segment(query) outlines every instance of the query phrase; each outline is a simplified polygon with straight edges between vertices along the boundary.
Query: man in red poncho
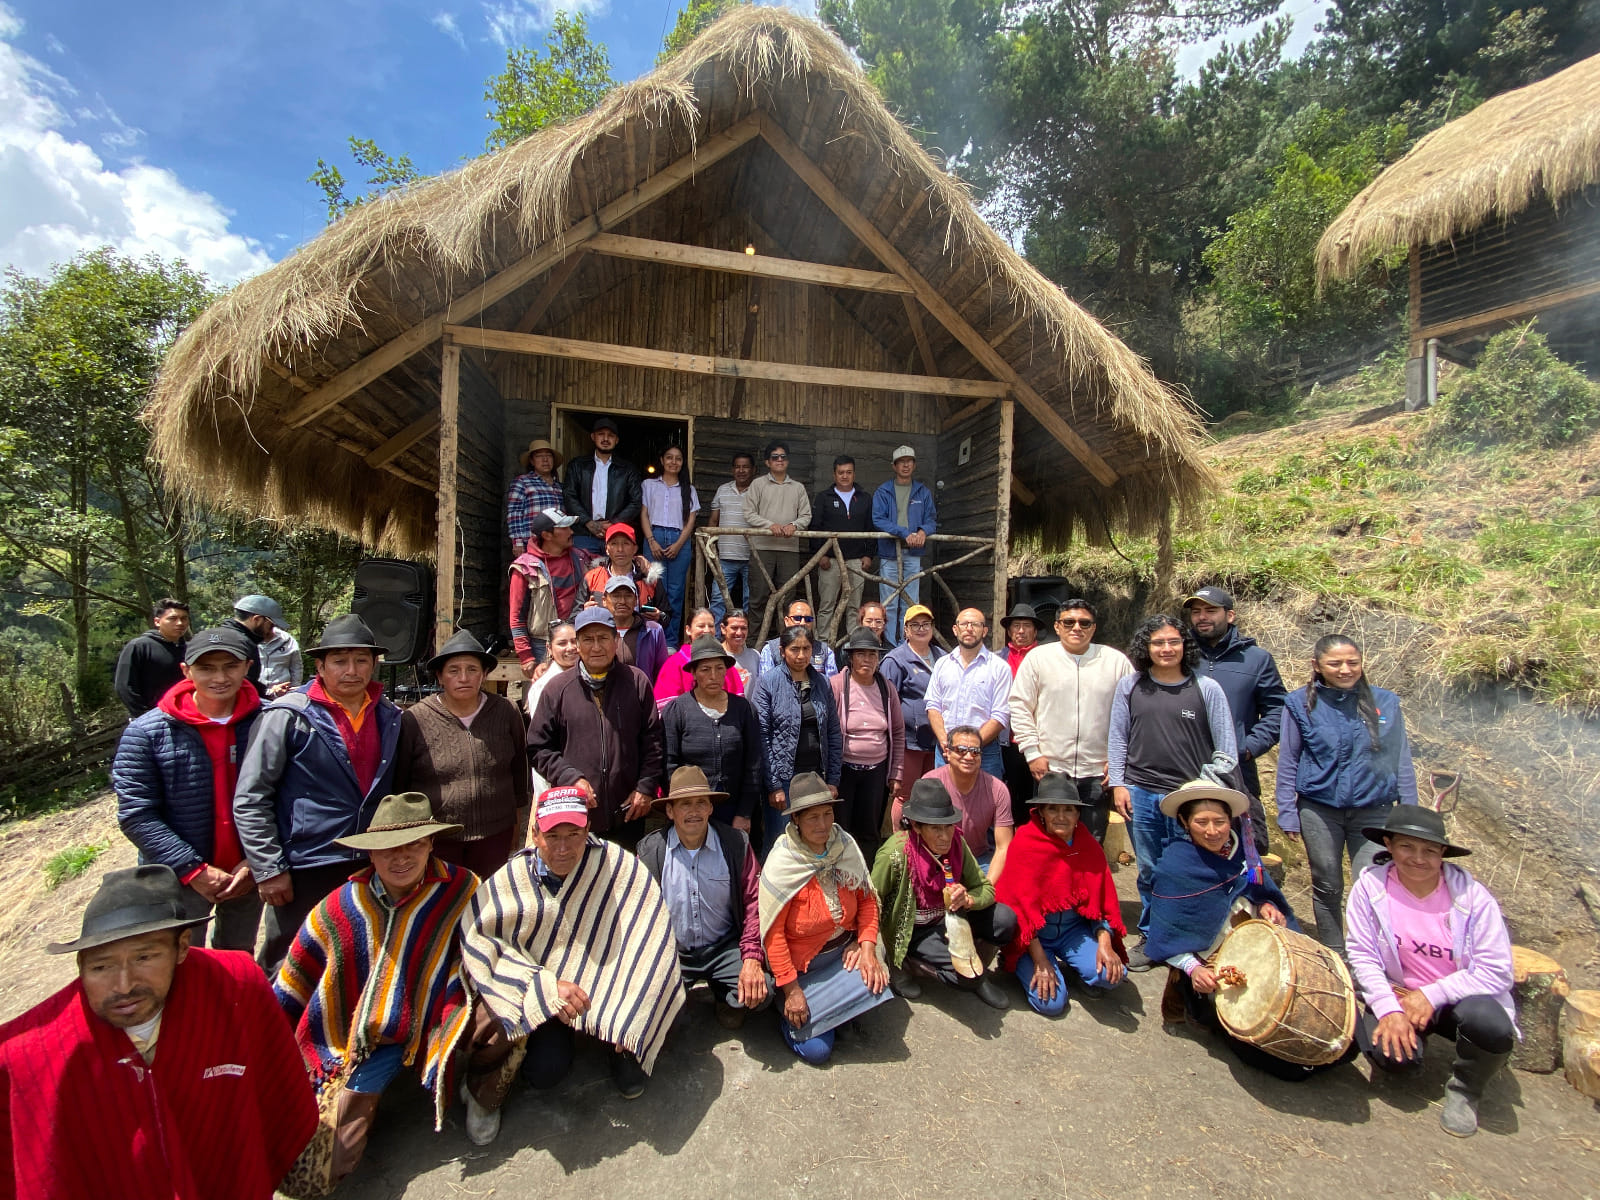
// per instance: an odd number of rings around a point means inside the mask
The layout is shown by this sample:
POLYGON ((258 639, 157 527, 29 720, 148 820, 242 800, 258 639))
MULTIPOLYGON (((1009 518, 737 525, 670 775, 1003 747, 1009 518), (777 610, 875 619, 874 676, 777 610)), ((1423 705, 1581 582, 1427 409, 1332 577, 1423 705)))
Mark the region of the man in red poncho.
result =
POLYGON ((314 1095, 288 1026, 261 971, 245 953, 190 948, 191 929, 210 919, 187 915, 182 888, 170 866, 148 865, 109 872, 85 911, 78 939, 46 947, 49 953, 76 953, 80 979, 0 1029, 0 1197, 48 1200, 267 1200, 313 1134, 318 1119, 314 1095))
POLYGON ((1079 809, 1093 807, 1080 798, 1074 781, 1064 774, 1047 773, 1030 803, 1031 820, 1019 826, 1011 842, 1005 868, 995 886, 997 901, 1010 907, 1017 916, 1018 933, 1004 951, 1003 962, 1023 982, 1031 1008, 1045 1016, 1058 1016, 1068 1007, 1062 964, 1068 965, 1090 991, 1114 988, 1124 977, 1127 955, 1123 942, 1126 932, 1111 871, 1099 843, 1079 822, 1079 809))

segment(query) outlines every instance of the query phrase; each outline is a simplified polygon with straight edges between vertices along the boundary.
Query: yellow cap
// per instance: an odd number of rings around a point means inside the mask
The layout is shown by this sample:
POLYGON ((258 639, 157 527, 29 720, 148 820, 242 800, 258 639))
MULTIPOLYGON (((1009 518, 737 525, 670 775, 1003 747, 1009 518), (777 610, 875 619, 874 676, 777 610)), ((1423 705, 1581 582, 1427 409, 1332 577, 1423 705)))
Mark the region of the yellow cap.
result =
POLYGON ((933 616, 932 610, 924 605, 919 604, 911 606, 906 612, 904 620, 906 624, 918 617, 925 616, 931 620, 933 616))

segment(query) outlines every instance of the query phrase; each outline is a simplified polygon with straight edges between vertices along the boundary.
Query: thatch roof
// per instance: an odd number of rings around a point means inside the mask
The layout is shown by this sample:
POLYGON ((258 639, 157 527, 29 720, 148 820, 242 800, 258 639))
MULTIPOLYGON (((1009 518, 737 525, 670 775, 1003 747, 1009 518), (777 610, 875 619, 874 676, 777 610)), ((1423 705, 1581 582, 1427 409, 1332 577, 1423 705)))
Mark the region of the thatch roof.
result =
POLYGON ((1350 277, 1371 257, 1404 247, 1431 245, 1471 231, 1491 220, 1511 218, 1541 198, 1554 205, 1600 180, 1600 54, 1544 80, 1500 95, 1426 136, 1400 160, 1386 169, 1344 209, 1322 236, 1316 253, 1319 277, 1350 277))
MULTIPOLYGON (((369 468, 362 456, 416 419, 420 404, 437 407, 437 343, 309 425, 290 429, 281 418, 306 393, 636 187, 641 181, 758 110, 788 133, 833 183, 1119 475, 1106 489, 1062 452, 1060 468, 1038 466, 1035 483, 1060 483, 1061 512, 1095 513, 1141 531, 1212 483, 1198 452, 1200 424, 1186 403, 1156 380, 1140 359, 1022 258, 979 217, 964 186, 943 171, 888 109, 841 43, 820 25, 782 9, 738 7, 648 76, 614 90, 588 115, 472 161, 460 168, 357 208, 275 267, 237 287, 207 310, 172 348, 148 408, 155 454, 170 483, 190 496, 263 515, 307 520, 399 554, 431 552, 437 439, 426 440, 384 471, 369 468)), ((794 226, 793 256, 872 267, 872 256, 819 205, 794 226)), ((510 329, 544 282, 537 277, 471 322, 510 329)), ((927 330, 948 374, 985 374, 967 352, 931 321, 927 330)), ((1056 445, 1019 409, 1017 446, 1056 445)), ((899 331, 878 325, 913 351, 902 313, 899 331)), ((840 298, 867 308, 884 297, 840 298)))

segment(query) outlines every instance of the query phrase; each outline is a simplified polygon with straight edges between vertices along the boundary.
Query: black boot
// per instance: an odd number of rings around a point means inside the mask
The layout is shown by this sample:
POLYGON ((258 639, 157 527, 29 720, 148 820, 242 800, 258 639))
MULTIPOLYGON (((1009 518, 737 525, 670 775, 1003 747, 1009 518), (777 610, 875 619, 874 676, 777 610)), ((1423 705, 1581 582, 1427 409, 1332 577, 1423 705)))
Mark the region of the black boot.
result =
POLYGON ((1478 1130, 1477 1106, 1487 1082, 1508 1062, 1510 1052, 1495 1054, 1483 1050, 1463 1037, 1458 1037, 1452 1075, 1446 1085, 1446 1096, 1440 1122, 1446 1132, 1458 1137, 1470 1137, 1478 1130))

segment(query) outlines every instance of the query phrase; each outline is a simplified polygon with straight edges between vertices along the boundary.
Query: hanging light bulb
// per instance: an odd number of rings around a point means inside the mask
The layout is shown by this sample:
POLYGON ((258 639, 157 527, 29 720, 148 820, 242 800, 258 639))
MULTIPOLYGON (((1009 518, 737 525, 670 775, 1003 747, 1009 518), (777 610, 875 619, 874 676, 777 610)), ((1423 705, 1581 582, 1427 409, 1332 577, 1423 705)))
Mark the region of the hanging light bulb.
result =
POLYGON ((756 253, 756 248, 753 242, 750 242, 746 244, 744 252, 749 256, 754 256, 756 253))

